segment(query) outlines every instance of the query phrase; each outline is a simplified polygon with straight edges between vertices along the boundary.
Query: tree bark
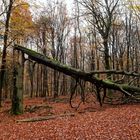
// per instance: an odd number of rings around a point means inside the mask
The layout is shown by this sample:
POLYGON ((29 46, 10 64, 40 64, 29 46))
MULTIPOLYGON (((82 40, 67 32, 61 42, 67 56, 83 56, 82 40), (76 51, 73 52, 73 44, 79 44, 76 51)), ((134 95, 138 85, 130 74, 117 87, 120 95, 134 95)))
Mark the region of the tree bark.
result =
POLYGON ((19 51, 18 56, 19 54, 18 58, 19 56, 18 60, 19 59, 17 63, 14 60, 14 66, 13 79, 14 77, 13 81, 13 85, 14 89, 13 88, 12 104, 11 113, 16 115, 24 113, 23 112, 23 82, 24 66, 24 55, 21 51, 20 53, 19 51))

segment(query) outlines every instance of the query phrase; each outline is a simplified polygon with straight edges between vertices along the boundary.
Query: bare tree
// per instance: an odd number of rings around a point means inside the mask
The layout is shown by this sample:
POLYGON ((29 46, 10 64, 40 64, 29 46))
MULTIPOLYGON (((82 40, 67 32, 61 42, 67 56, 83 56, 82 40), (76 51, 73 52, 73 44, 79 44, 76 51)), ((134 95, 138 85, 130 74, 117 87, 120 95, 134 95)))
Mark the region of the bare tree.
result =
POLYGON ((87 14, 91 17, 88 21, 97 28, 98 31, 101 36, 103 41, 104 51, 105 65, 105 69, 110 69, 110 63, 109 48, 108 43, 110 32, 112 25, 112 23, 114 19, 114 15, 116 11, 117 3, 118 5, 119 0, 102 0, 98 1, 88 0, 83 0, 79 2, 85 7, 86 11, 87 9, 87 14))

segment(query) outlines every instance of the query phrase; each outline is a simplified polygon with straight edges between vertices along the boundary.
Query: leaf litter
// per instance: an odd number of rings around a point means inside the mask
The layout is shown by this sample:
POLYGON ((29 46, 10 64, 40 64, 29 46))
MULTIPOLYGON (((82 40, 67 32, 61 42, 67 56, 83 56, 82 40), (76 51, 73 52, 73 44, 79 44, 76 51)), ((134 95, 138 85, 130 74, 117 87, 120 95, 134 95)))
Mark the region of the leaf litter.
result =
POLYGON ((69 103, 61 102, 45 101, 41 98, 34 98, 32 99, 25 99, 24 103, 28 109, 29 106, 45 106, 39 108, 32 112, 27 111, 22 115, 16 116, 12 116, 9 112, 10 106, 10 102, 5 102, 4 107, 0 109, 0 140, 140 140, 140 104, 126 105, 117 105, 113 106, 105 105, 103 107, 99 107, 99 105, 95 104, 86 104, 82 105, 77 110, 70 108, 69 103), (64 114, 66 113, 73 113, 76 115, 73 117, 68 116, 62 117, 58 117, 55 119, 46 121, 17 123, 16 120, 43 116, 54 115, 64 114))

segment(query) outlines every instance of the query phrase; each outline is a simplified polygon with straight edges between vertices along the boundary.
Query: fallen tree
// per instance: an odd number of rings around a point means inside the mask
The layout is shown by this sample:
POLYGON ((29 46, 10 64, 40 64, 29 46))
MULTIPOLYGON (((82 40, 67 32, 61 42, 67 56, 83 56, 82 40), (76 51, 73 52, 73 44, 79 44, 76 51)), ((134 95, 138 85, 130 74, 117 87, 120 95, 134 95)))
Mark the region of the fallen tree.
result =
POLYGON ((131 86, 128 84, 118 84, 112 81, 107 79, 107 80, 100 79, 95 76, 94 75, 94 74, 101 73, 113 73, 124 74, 132 76, 139 76, 139 74, 127 72, 122 72, 124 71, 118 72, 112 71, 102 72, 96 71, 90 72, 86 72, 79 69, 76 69, 66 65, 60 64, 59 62, 52 59, 48 57, 34 51, 26 48, 22 46, 16 45, 15 44, 14 49, 22 52, 23 53, 27 54, 29 57, 29 59, 33 60, 39 63, 63 73, 76 79, 77 83, 79 82, 79 79, 81 79, 85 81, 87 81, 95 85, 96 86, 97 96, 98 99, 100 103, 100 105, 102 105, 101 96, 100 98, 100 93, 101 89, 104 89, 104 94, 106 94, 106 89, 111 89, 116 90, 121 92, 126 96, 130 96, 128 97, 134 98, 138 100, 140 99, 136 97, 135 98, 135 93, 140 93, 140 88, 135 86, 131 86))

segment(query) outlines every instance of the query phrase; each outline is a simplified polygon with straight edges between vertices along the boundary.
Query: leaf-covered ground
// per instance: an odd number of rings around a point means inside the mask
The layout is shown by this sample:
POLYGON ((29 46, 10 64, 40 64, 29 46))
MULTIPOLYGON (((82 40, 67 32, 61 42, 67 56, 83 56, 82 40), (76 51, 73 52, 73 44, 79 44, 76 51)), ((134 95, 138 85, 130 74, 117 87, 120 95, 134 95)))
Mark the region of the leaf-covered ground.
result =
POLYGON ((4 107, 0 109, 0 140, 140 140, 140 104, 133 105, 109 106, 105 105, 101 108, 96 104, 89 104, 81 105, 79 109, 75 110, 70 108, 69 103, 52 102, 44 101, 40 99, 31 99, 25 100, 25 112, 23 115, 15 116, 11 116, 8 110, 9 110, 10 102, 7 101, 4 105, 4 107), (52 115, 57 115, 66 113, 70 113, 72 112, 76 115, 73 117, 57 117, 56 119, 38 122, 18 123, 15 121, 25 118, 52 115), (40 107, 36 108, 38 104, 40 107))

